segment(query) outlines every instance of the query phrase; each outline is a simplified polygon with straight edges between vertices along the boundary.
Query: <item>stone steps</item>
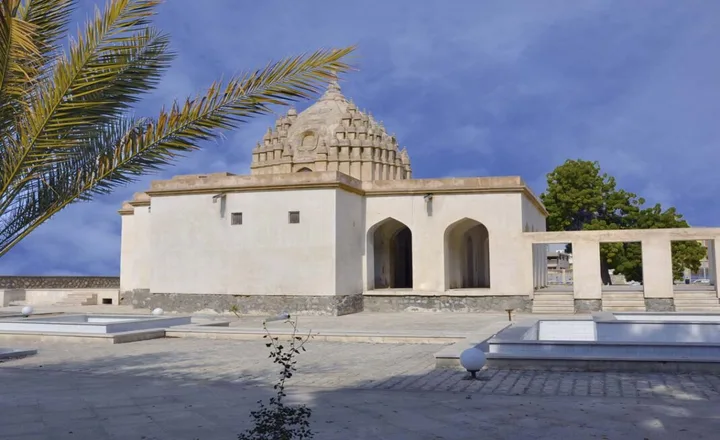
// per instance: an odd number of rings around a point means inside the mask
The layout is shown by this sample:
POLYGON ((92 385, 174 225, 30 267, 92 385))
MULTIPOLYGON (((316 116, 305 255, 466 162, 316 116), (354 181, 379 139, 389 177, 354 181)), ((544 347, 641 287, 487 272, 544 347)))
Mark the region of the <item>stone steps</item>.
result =
POLYGON ((675 299, 674 297, 675 310, 678 312, 720 312, 720 302, 715 291, 699 291, 693 292, 677 291, 674 293, 675 299))
POLYGON ((602 292, 602 311, 618 311, 646 311, 645 301, 643 292, 602 292))
POLYGON ((533 299, 532 310, 533 313, 542 314, 574 314, 575 310, 574 303, 574 296, 572 292, 567 293, 563 292, 536 292, 533 299))
POLYGON ((97 297, 98 295, 94 293, 72 293, 55 304, 57 306, 78 306, 97 305, 98 303, 97 297))

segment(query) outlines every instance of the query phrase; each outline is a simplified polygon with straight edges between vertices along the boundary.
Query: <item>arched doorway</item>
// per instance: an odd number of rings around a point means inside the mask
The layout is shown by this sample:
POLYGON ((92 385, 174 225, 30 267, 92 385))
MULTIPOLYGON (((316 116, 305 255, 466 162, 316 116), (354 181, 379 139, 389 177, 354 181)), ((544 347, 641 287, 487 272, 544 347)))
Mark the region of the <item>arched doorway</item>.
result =
POLYGON ((303 167, 296 171, 299 172, 312 172, 312 170, 311 169, 307 167, 303 167))
POLYGON ((445 267, 446 289, 478 288, 490 288, 490 269, 489 236, 487 229, 481 222, 466 218, 450 225, 445 231, 445 267))
POLYGON ((370 279, 373 289, 402 289, 413 288, 412 243, 412 233, 406 225, 390 217, 369 230, 369 243, 372 249, 373 263, 368 269, 372 272, 370 279))

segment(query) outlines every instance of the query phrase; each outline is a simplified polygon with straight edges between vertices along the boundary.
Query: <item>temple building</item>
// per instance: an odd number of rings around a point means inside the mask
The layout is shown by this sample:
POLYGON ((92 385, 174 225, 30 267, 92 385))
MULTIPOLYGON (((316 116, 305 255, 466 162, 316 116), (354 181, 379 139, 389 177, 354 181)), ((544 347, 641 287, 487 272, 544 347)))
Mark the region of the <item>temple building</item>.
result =
POLYGON ((487 177, 431 179, 413 179, 410 155, 378 120, 346 98, 335 81, 319 99, 300 114, 292 108, 275 122, 253 150, 250 175, 226 173, 176 176, 169 180, 153 181, 148 189, 122 205, 121 278, 121 302, 139 307, 161 307, 169 311, 267 313, 284 311, 292 313, 345 314, 363 311, 447 310, 462 311, 530 309, 533 290, 544 285, 543 273, 534 269, 546 267, 546 255, 524 240, 524 232, 545 231, 546 210, 520 177, 487 177))

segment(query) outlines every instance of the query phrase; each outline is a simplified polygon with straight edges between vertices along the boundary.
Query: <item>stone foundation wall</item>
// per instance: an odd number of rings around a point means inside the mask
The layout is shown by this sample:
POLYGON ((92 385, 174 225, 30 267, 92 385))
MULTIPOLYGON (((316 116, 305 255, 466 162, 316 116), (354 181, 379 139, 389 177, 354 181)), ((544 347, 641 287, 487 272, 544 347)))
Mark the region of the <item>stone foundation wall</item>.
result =
POLYGON ((587 313, 598 312, 602 310, 602 300, 598 299, 585 300, 583 299, 574 299, 574 307, 575 313, 587 313))
POLYGON ((120 288, 120 278, 111 276, 0 276, 0 289, 75 289, 98 288, 120 288))
POLYGON ((123 292, 120 299, 120 305, 131 305, 136 308, 153 309, 159 307, 168 311, 184 313, 202 312, 231 313, 234 307, 237 313, 251 315, 272 315, 286 312, 291 314, 312 315, 344 315, 363 311, 363 298, 362 294, 339 296, 302 296, 246 295, 200 294, 151 293, 147 290, 137 290, 130 292, 123 292))
POLYGON ((646 312, 675 312, 674 299, 670 298, 660 298, 650 299, 646 298, 645 301, 646 312))
POLYGON ((405 296, 390 295, 386 296, 364 296, 364 310, 371 312, 404 312, 421 311, 444 312, 463 312, 470 313, 491 311, 496 312, 503 312, 507 309, 514 309, 515 312, 528 313, 532 311, 532 300, 527 296, 484 296, 480 297, 444 296, 421 296, 417 295, 405 296))

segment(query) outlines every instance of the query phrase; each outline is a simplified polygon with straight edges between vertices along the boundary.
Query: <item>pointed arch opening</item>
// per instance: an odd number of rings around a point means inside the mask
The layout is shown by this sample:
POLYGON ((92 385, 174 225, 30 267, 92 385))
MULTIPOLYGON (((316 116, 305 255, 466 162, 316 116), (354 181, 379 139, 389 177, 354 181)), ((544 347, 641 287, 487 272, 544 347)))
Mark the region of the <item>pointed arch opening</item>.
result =
POLYGON ((388 218, 379 223, 368 231, 368 242, 372 257, 368 259, 369 284, 371 289, 411 289, 413 285, 412 238, 412 233, 408 226, 401 222, 392 218, 388 218))
POLYGON ((490 288, 490 267, 489 234, 488 230, 482 223, 472 219, 465 218, 449 225, 445 232, 445 278, 447 289, 490 288))

